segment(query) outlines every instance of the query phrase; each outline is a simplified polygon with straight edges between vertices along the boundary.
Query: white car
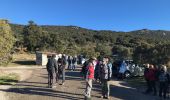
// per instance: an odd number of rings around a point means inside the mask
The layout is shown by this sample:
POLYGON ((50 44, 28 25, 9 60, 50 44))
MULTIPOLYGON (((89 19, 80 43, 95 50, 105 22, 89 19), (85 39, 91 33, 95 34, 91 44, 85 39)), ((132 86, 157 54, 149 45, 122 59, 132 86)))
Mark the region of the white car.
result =
POLYGON ((128 60, 124 61, 125 65, 124 66, 120 65, 119 72, 120 73, 124 74, 125 78, 128 78, 134 76, 143 76, 144 74, 144 67, 142 67, 138 65, 133 63, 133 60, 128 60))

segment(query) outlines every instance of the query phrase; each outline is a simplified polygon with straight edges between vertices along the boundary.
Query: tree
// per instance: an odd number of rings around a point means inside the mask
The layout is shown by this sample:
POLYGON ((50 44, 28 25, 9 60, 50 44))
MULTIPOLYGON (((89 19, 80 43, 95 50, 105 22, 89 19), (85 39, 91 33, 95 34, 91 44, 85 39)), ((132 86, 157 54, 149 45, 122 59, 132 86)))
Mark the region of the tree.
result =
POLYGON ((104 56, 109 55, 113 54, 112 53, 111 47, 106 44, 96 44, 95 51, 95 52, 99 52, 101 54, 102 52, 104 56))
POLYGON ((28 50, 31 51, 36 51, 34 50, 43 48, 42 46, 44 43, 44 39, 43 41, 44 37, 45 36, 47 36, 45 35, 49 33, 43 32, 42 28, 37 25, 32 21, 29 21, 29 24, 26 26, 25 27, 23 31, 24 37, 25 35, 24 39, 24 43, 28 50))
POLYGON ((13 47, 13 45, 15 41, 15 39, 13 35, 10 27, 7 20, 0 20, 0 65, 1 65, 9 63, 10 60, 12 60, 12 56, 11 54, 13 47))

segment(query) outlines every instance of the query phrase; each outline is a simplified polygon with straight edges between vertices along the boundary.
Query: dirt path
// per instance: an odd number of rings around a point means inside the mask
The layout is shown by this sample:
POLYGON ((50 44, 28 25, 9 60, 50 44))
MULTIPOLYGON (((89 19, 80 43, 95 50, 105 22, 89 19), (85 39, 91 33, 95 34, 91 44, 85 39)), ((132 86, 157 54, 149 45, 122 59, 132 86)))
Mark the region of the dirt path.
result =
MULTIPOLYGON (((72 72, 66 72, 66 82, 64 86, 58 85, 57 86, 55 89, 51 89, 47 88, 47 74, 46 69, 35 69, 33 72, 32 76, 26 81, 18 83, 17 85, 12 87, 12 88, 7 90, 3 89, 0 90, 6 92, 6 96, 10 99, 8 100, 83 100, 84 96, 83 95, 85 87, 84 79, 83 81, 81 77, 80 79, 79 73, 78 71, 72 72)), ((158 100, 157 97, 152 96, 148 95, 145 95, 133 88, 126 86, 127 85, 118 81, 112 81, 111 84, 111 100, 158 100)), ((92 100, 103 100, 100 98, 101 94, 100 93, 101 89, 99 84, 95 84, 95 82, 93 86, 92 96, 92 100)))

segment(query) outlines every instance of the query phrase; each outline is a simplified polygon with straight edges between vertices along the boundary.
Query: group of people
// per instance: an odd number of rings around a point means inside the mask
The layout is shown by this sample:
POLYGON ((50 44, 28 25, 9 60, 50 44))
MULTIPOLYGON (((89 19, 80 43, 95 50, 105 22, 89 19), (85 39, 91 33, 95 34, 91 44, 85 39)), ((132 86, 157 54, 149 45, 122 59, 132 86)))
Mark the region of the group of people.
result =
POLYGON ((153 95, 157 95, 157 85, 155 84, 159 83, 159 96, 164 98, 165 100, 167 97, 167 92, 169 91, 170 77, 170 76, 167 71, 167 67, 165 65, 161 65, 157 67, 154 67, 156 66, 150 64, 146 64, 145 70, 144 72, 144 76, 147 84, 147 88, 145 92, 146 94, 151 93, 153 93, 153 95))
POLYGON ((68 70, 73 70, 73 72, 76 68, 77 62, 77 56, 68 56, 68 59, 66 56, 66 60, 68 63, 68 70))
MULTIPOLYGON (((109 99, 110 89, 109 81, 111 80, 112 76, 113 65, 110 61, 109 57, 103 57, 103 58, 98 60, 95 58, 90 58, 90 59, 85 61, 82 67, 81 74, 84 78, 86 83, 85 98, 86 100, 91 98, 91 92, 93 84, 93 80, 100 83, 102 88, 101 89, 101 98, 105 98, 109 99)), ((145 92, 146 94, 151 93, 153 93, 153 95, 157 95, 157 85, 155 84, 159 83, 159 96, 165 98, 167 98, 167 93, 169 88, 170 80, 170 76, 167 71, 167 69, 165 65, 162 65, 158 67, 154 67, 156 66, 149 64, 144 65, 146 66, 144 72, 144 77, 146 81, 147 85, 147 88, 145 92)), ((68 69, 72 69, 75 70, 77 62, 78 62, 76 57, 71 57, 70 55, 67 59, 65 55, 63 55, 56 60, 56 55, 54 54, 49 56, 48 57, 48 61, 46 67, 47 67, 48 75, 48 87, 51 88, 56 85, 57 82, 58 84, 60 77, 62 80, 61 86, 62 85, 64 85, 65 79, 65 73, 66 65, 68 65, 68 69), (61 77, 62 75, 62 79, 61 77)))
POLYGON ((109 99, 110 89, 110 87, 109 82, 112 76, 112 63, 110 63, 109 57, 105 57, 101 60, 99 60, 99 61, 94 58, 90 58, 89 60, 85 62, 82 68, 81 72, 84 77, 86 81, 85 99, 87 100, 91 98, 92 83, 94 79, 97 83, 98 80, 101 84, 102 90, 101 92, 102 94, 101 98, 105 98, 109 99))
POLYGON ((61 85, 64 85, 65 79, 65 74, 66 60, 64 55, 61 55, 63 56, 57 59, 59 60, 54 59, 56 58, 56 56, 54 53, 53 55, 49 55, 47 56, 48 60, 46 67, 47 67, 48 77, 48 87, 51 88, 57 84, 54 83, 58 83, 59 80, 62 75, 62 81, 61 85))

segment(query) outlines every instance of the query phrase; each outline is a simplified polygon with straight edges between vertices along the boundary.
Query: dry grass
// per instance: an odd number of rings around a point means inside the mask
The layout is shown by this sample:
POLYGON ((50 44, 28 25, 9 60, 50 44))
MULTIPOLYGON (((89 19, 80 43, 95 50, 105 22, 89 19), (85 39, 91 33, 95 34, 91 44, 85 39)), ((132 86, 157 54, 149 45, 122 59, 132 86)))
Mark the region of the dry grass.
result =
POLYGON ((9 66, 7 67, 11 66, 9 67, 14 67, 24 65, 35 65, 36 57, 36 55, 35 54, 25 53, 23 54, 14 54, 13 57, 13 61, 7 65, 9 66))
POLYGON ((23 54, 14 54, 13 57, 14 61, 23 60, 36 60, 36 55, 34 54, 25 53, 23 54))

